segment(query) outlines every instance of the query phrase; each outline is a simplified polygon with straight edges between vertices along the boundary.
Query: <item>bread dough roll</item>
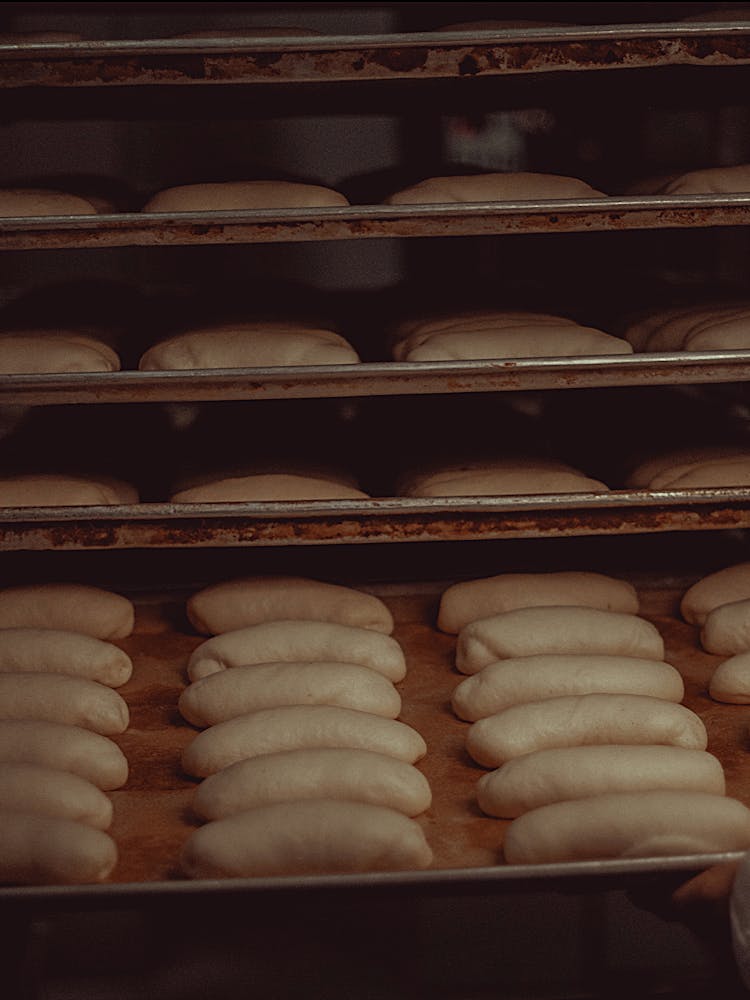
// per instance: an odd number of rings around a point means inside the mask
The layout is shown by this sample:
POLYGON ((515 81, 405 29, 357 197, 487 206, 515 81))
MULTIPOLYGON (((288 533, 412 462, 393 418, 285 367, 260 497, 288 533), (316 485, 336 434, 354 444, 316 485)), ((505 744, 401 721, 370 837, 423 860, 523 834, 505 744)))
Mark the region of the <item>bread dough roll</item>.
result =
POLYGON ((108 829, 111 824, 113 812, 111 799, 94 784, 78 775, 55 768, 27 763, 1 762, 0 767, 0 812, 18 812, 63 818, 103 830, 108 829))
POLYGON ((537 463, 533 460, 520 459, 490 462, 472 468, 441 471, 417 480, 407 489, 406 495, 417 497, 478 496, 488 495, 495 496, 527 495, 557 493, 607 492, 609 488, 601 481, 587 477, 577 470, 563 467, 558 468, 543 460, 537 463))
POLYGON ((704 625, 708 614, 715 608, 723 605, 750 598, 750 562, 743 562, 712 573, 699 580, 688 589, 681 600, 680 610, 683 617, 688 623, 700 626, 704 625))
POLYGON ((387 197, 383 203, 393 205, 488 202, 509 202, 529 200, 605 198, 606 194, 596 190, 586 183, 575 178, 547 174, 523 172, 511 172, 430 178, 387 197))
POLYGON ((281 751, 312 748, 362 749, 384 754, 413 764, 427 753, 425 742, 418 732, 401 722, 345 708, 325 706, 290 706, 258 711, 218 724, 200 732, 185 749, 182 756, 182 766, 187 773, 196 777, 206 777, 240 760, 281 751))
POLYGON ((700 634, 701 644, 707 652, 722 655, 732 655, 750 650, 750 598, 719 606, 708 613, 700 634))
POLYGON ((106 477, 94 477, 79 475, 47 474, 21 474, 0 477, 0 507, 78 506, 91 506, 138 503, 138 492, 132 485, 106 477))
POLYGON ((688 172, 667 183, 660 193, 669 195, 723 194, 750 192, 750 165, 743 164, 735 166, 710 168, 688 172))
POLYGON ((127 682, 132 674, 132 662, 126 653, 113 644, 84 634, 53 629, 33 628, 0 628, 0 672, 22 673, 26 672, 62 674, 79 677, 117 688, 127 682))
POLYGON ((742 456, 701 463, 691 467, 674 469, 655 479, 650 488, 671 490, 705 488, 742 487, 750 485, 750 452, 742 456))
POLYGON ((521 324, 529 324, 539 329, 548 326, 558 329, 562 327, 577 327, 576 322, 562 316, 518 310, 472 310, 459 312, 442 313, 425 317, 415 317, 401 321, 392 332, 390 340, 395 360, 404 360, 408 352, 421 346, 433 337, 442 334, 450 334, 462 331, 482 333, 489 331, 502 331, 508 328, 514 328, 521 324))
POLYGON ((650 488, 655 484, 664 484, 673 478, 673 470, 679 467, 693 467, 724 458, 738 457, 746 453, 745 449, 731 445, 711 445, 707 446, 690 447, 654 456, 636 466, 627 477, 626 484, 629 488, 640 489, 650 488))
POLYGON ((0 217, 6 218, 27 217, 97 215, 96 208, 89 200, 79 196, 53 190, 30 188, 0 188, 0 217))
POLYGON ((344 338, 335 332, 303 325, 276 322, 258 323, 246 323, 224 324, 190 330, 156 344, 147 350, 140 360, 139 367, 141 371, 251 368, 260 367, 353 364, 360 360, 356 351, 344 338))
POLYGON ((104 791, 114 790, 123 786, 128 778, 128 762, 119 746, 111 739, 81 727, 53 722, 23 720, 19 721, 0 721, 0 762, 34 764, 76 774, 89 781, 104 791))
POLYGON ((482 766, 494 768, 515 757, 541 749, 602 744, 658 744, 705 750, 707 745, 707 732, 700 717, 682 705, 660 699, 640 695, 595 693, 586 695, 562 697, 515 705, 499 713, 473 723, 468 731, 466 746, 471 757, 482 766))
POLYGON ((193 811, 203 820, 216 820, 251 808, 276 802, 312 799, 329 799, 364 802, 393 809, 413 817, 429 809, 431 802, 431 789, 425 776, 413 765, 390 756, 365 750, 329 748, 306 749, 268 754, 240 761, 204 779, 196 789, 192 803, 193 811))
POLYGON ((447 588, 441 596, 437 624, 441 631, 456 634, 472 621, 523 607, 562 606, 581 606, 636 615, 640 606, 634 586, 627 582, 594 572, 555 572, 551 573, 508 573, 486 578, 459 582, 447 588))
POLYGON ((114 350, 102 340, 73 331, 61 330, 20 330, 0 333, 0 374, 64 373, 87 372, 111 372, 120 370, 120 359, 114 350))
POLYGON ((716 701, 735 704, 750 704, 750 650, 732 656, 720 664, 713 673, 709 683, 709 694, 716 701))
POLYGON ((106 832, 67 819, 16 812, 1 812, 0 817, 0 883, 30 885, 90 883, 103 881, 110 875, 117 861, 117 849, 114 841, 106 832))
POLYGON ((604 859, 657 857, 744 851, 750 846, 750 810, 736 799, 698 792, 657 790, 640 792, 607 794, 592 798, 560 802, 532 810, 512 822, 506 831, 503 847, 505 859, 509 864, 535 864, 604 859))
POLYGON ((313 500, 368 499, 368 495, 360 489, 349 486, 333 479, 308 475, 275 473, 271 474, 253 474, 219 479, 177 491, 169 498, 172 503, 206 503, 313 500))
POLYGON ((160 213, 255 210, 260 209, 293 209, 319 207, 341 207, 349 204, 345 196, 329 188, 317 185, 295 182, 264 180, 192 184, 168 188, 154 195, 141 210, 146 213, 160 213))
POLYGON ((602 693, 643 695, 680 703, 684 695, 684 685, 680 673, 668 663, 622 656, 580 655, 562 655, 550 654, 507 659, 487 665, 478 673, 464 679, 454 690, 451 704, 456 715, 464 720, 473 722, 497 713, 513 705, 566 696, 602 693))
POLYGON ((375 670, 355 664, 315 662, 311 663, 276 663, 242 666, 212 674, 189 685, 180 695, 178 706, 183 717, 194 726, 206 727, 259 710, 292 705, 328 705, 342 707, 395 719, 401 711, 401 698, 393 683, 375 670))
POLYGON ((482 811, 489 815, 502 818, 514 818, 526 812, 552 803, 618 792, 632 792, 658 789, 696 791, 719 795, 725 795, 725 780, 722 764, 707 751, 668 746, 601 745, 568 747, 540 750, 507 761, 498 769, 482 775, 477 784, 477 800, 482 811))
POLYGON ((394 626, 392 615, 385 603, 376 596, 353 588, 306 578, 289 576, 257 576, 226 581, 209 586, 191 595, 186 604, 187 615, 195 630, 204 635, 219 634, 270 621, 295 619, 329 622, 391 634, 394 626))
POLYGON ((208 640, 194 650, 188 662, 189 680, 194 681, 227 668, 274 662, 336 662, 358 664, 379 672, 392 681, 399 682, 406 676, 406 664, 403 652, 397 641, 391 637, 371 630, 329 622, 317 622, 298 620, 281 620, 267 622, 226 633, 208 640))
POLYGON ((184 871, 193 878, 272 876, 426 869, 434 858, 419 823, 394 810, 359 802, 313 800, 279 803, 258 807, 206 825, 192 833, 183 849, 181 863, 184 871))
POLYGON ((35 720, 62 723, 81 727, 106 736, 121 734, 128 728, 129 716, 127 704, 117 692, 106 686, 83 678, 47 673, 0 673, 0 720, 35 720))
POLYGON ((649 660, 664 660, 664 643, 656 627, 646 620, 633 615, 582 607, 532 607, 516 609, 470 623, 459 634, 456 653, 456 666, 462 673, 473 674, 494 661, 515 657, 524 657, 541 654, 596 654, 632 657, 649 660))
POLYGON ((126 597, 97 587, 74 583, 46 583, 0 588, 0 629, 20 627, 64 630, 78 632, 103 640, 124 639, 133 632, 135 611, 133 603, 126 597))
POLYGON ((491 460, 481 459, 474 459, 446 465, 416 467, 402 473, 399 477, 399 492, 406 495, 418 495, 424 490, 434 490, 445 485, 450 486, 454 480, 470 480, 486 473, 501 472, 514 472, 520 470, 528 470, 532 472, 577 472, 573 467, 557 459, 536 456, 527 458, 521 457, 491 460))

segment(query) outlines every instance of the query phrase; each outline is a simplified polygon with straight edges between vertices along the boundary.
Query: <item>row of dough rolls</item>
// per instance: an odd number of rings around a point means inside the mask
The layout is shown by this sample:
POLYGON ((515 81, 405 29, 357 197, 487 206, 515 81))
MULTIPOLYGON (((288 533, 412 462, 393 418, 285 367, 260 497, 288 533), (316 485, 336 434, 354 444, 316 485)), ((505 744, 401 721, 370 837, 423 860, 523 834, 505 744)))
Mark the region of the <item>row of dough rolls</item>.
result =
POLYGON ((590 572, 510 575, 458 583, 443 592, 437 626, 457 634, 456 667, 468 676, 455 687, 451 703, 456 716, 470 723, 465 740, 468 753, 480 766, 492 769, 477 782, 477 802, 485 814, 511 820, 502 842, 505 861, 515 865, 742 850, 750 846, 750 809, 725 795, 725 779, 720 762, 706 750, 709 738, 701 718, 682 704, 684 685, 680 673, 664 659, 664 642, 655 625, 638 616, 638 595, 629 583, 590 572))
POLYGON ((130 680, 133 662, 112 640, 126 637, 133 630, 134 608, 128 598, 99 588, 76 584, 43 584, 0 589, 0 882, 14 884, 86 883, 105 880, 114 869, 118 855, 115 842, 107 832, 114 816, 108 792, 123 786, 128 778, 128 762, 113 737, 122 734, 129 724, 128 705, 115 689, 130 680))
POLYGON ((427 753, 421 734, 398 719, 402 701, 396 686, 407 675, 402 648, 391 635, 394 625, 389 609, 378 597, 352 588, 298 577, 255 577, 221 582, 193 594, 187 602, 187 616, 198 632, 212 636, 194 650, 186 666, 190 682, 178 699, 183 718, 201 730, 182 752, 183 771, 200 780, 193 797, 193 812, 205 824, 191 833, 182 851, 182 868, 190 877, 250 877, 415 869, 429 867, 433 855, 416 817, 432 804, 429 783, 415 764, 427 753))

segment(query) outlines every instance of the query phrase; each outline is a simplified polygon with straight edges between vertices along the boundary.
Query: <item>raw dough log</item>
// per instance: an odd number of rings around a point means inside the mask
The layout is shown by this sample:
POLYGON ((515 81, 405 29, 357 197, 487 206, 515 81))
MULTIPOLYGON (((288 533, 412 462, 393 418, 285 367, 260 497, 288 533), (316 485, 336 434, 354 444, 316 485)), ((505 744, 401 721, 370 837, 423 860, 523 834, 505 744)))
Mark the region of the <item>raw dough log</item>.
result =
POLYGON ((208 503, 276 501, 359 499, 368 499, 368 494, 359 489, 329 478, 295 474, 272 473, 242 475, 219 479, 177 491, 169 498, 172 503, 208 503))
POLYGON ((11 189, 0 189, 0 217, 6 218, 19 217, 63 216, 80 215, 96 215, 97 211, 93 204, 86 199, 75 195, 52 190, 29 188, 15 188, 11 189))
POLYGON ((395 682, 403 680, 406 674, 406 665, 403 651, 397 641, 391 637, 368 629, 328 622, 296 620, 277 620, 225 633, 208 640, 194 650, 188 662, 189 680, 194 681, 227 668, 274 662, 344 662, 369 667, 395 682))
POLYGON ((19 474, 0 478, 0 507, 79 506, 91 506, 138 503, 138 491, 130 484, 115 480, 110 477, 96 477, 80 475, 46 474, 19 474))
POLYGON ((127 729, 129 716, 127 704, 117 692, 104 685, 77 677, 43 673, 0 673, 0 720, 34 720, 60 723, 81 727, 105 736, 119 735, 127 729))
POLYGON ((750 704, 750 652, 742 652, 731 657, 720 664, 714 672, 709 683, 709 695, 717 701, 736 704, 750 704))
POLYGON ((717 758, 703 750, 666 746, 595 745, 540 750, 509 760, 498 769, 483 775, 477 784, 477 801, 483 813, 502 818, 513 818, 533 809, 556 802, 592 797, 608 793, 642 791, 655 789, 697 791, 720 795, 725 795, 725 779, 723 769, 717 758))
POLYGON ((673 470, 677 468, 690 468, 725 458, 739 457, 746 453, 745 449, 731 445, 718 445, 712 446, 689 447, 664 454, 656 455, 635 467, 626 479, 626 485, 633 489, 656 488, 656 484, 662 485, 673 478, 673 470))
POLYGON ((133 631, 135 611, 133 603, 124 596, 96 587, 73 583, 50 583, 10 587, 0 590, 0 628, 20 627, 58 629, 83 633, 99 639, 120 639, 129 636, 133 631))
POLYGON ((85 634, 56 629, 20 628, 0 628, 0 672, 21 673, 25 672, 54 673, 76 676, 112 687, 119 687, 130 679, 133 669, 131 659, 123 650, 111 643, 85 634))
POLYGON ((115 843, 107 833, 67 819, 12 812, 1 812, 0 817, 0 883, 33 885, 87 883, 102 881, 108 877, 117 862, 117 851, 115 843))
POLYGON ((83 728, 59 723, 39 721, 0 721, 0 762, 30 763, 76 774, 91 782, 101 789, 107 791, 122 787, 128 779, 128 763, 122 751, 113 740, 83 728))
POLYGON ((707 732, 700 717, 680 704, 640 695, 616 694, 589 694, 548 699, 537 702, 516 705, 472 724, 467 735, 466 747, 472 758, 482 766, 494 768, 515 757, 541 749, 599 744, 658 744, 705 750, 707 745, 707 732))
POLYGON ((743 164, 735 166, 710 168, 688 172, 667 183, 660 193, 671 195, 715 194, 750 192, 750 165, 743 164))
POLYGON ((654 477, 649 486, 653 490, 667 489, 669 490, 703 488, 738 487, 750 485, 750 452, 746 451, 738 455, 719 459, 702 461, 671 468, 654 477))
POLYGON ((258 180, 184 185, 166 189, 153 196, 141 210, 147 213, 198 212, 215 211, 235 211, 276 208, 281 209, 345 206, 350 204, 344 195, 323 186, 296 182, 258 180))
POLYGON ((703 626, 710 611, 722 605, 750 598, 750 562, 744 562, 723 569, 706 576, 691 586, 683 596, 680 607, 681 614, 687 623, 703 626))
POLYGON ((438 471, 429 476, 412 478, 410 486, 405 490, 406 494, 414 497, 479 496, 483 495, 502 496, 559 493, 607 492, 609 487, 601 481, 587 477, 581 472, 559 463, 542 460, 538 462, 532 459, 518 459, 481 463, 472 468, 438 471))
POLYGON ((297 750, 268 754, 240 761, 206 778, 200 784, 194 794, 192 805, 194 812, 204 820, 214 820, 259 806, 277 802, 318 798, 364 802, 394 809, 408 816, 416 816, 431 806, 431 792, 429 784, 422 772, 407 762, 383 754, 365 750, 329 748, 297 750))
POLYGON ((630 614, 582 607, 550 607, 520 608, 470 623, 459 634, 456 655, 456 666, 462 673, 473 674, 496 660, 542 654, 596 654, 626 656, 652 660, 664 660, 664 643, 656 627, 646 620, 630 614))
POLYGON ((508 573, 487 578, 459 582, 446 589, 441 598, 437 622, 438 628, 445 632, 456 634, 470 622, 522 607, 563 606, 580 606, 637 615, 639 604, 637 593, 630 583, 593 572, 556 572, 552 573, 508 573))
POLYGON ((181 693, 178 704, 180 712, 187 721, 198 727, 207 727, 243 715, 261 710, 292 705, 326 705, 342 707, 395 719, 401 711, 401 697, 391 681, 370 667, 338 662, 289 663, 285 662, 236 667, 210 675, 191 684, 181 693))
POLYGON ((432 864, 432 852, 418 823, 394 810, 363 803, 319 800, 273 804, 259 807, 206 825, 192 833, 182 851, 182 868, 192 877, 243 877, 423 869, 432 864))
POLYGON ((108 372, 121 370, 120 359, 114 350, 105 342, 84 334, 66 330, 41 330, 28 330, 8 331, 0 334, 0 373, 7 374, 38 373, 108 372))
POLYGON ((385 754, 412 764, 426 755, 426 745, 419 733, 402 722, 344 708, 324 706, 291 706, 259 711, 218 724, 199 733, 185 749, 182 756, 182 766, 187 773, 196 777, 206 777, 240 760, 281 751, 310 748, 362 749, 385 754))
POLYGON ((186 609, 191 624, 200 634, 215 635, 270 621, 295 619, 329 622, 392 634, 394 622, 388 607, 376 596, 352 588, 305 578, 286 576, 263 576, 244 578, 218 583, 200 590, 188 599, 186 609))
POLYGON ((710 611, 702 628, 700 636, 702 646, 708 652, 721 655, 730 655, 750 650, 750 598, 719 606, 710 611))
POLYGON ((384 203, 395 205, 515 201, 532 200, 596 198, 608 197, 579 179, 563 176, 524 172, 511 172, 429 178, 387 197, 384 203))
POLYGON ((0 812, 21 812, 29 814, 38 814, 66 819, 104 830, 111 825, 113 810, 110 798, 94 784, 78 775, 55 768, 27 763, 0 762, 0 812))
POLYGON ((466 678, 454 689, 451 706, 458 717, 471 722, 490 716, 514 705, 560 697, 598 693, 643 695, 680 703, 684 695, 684 685, 680 672, 666 662, 628 657, 592 655, 560 655, 550 654, 507 659, 487 665, 478 673, 466 678))
POLYGON ((556 803, 530 811, 512 822, 506 832, 503 847, 505 858, 509 864, 530 864, 603 859, 656 857, 742 851, 750 847, 750 810, 736 799, 697 792, 659 790, 630 793, 608 794, 588 799, 556 803))
POLYGON ((190 330, 156 344, 147 350, 139 362, 139 370, 181 370, 278 366, 354 364, 360 361, 353 347, 341 336, 333 331, 297 324, 268 322, 226 324, 190 330))

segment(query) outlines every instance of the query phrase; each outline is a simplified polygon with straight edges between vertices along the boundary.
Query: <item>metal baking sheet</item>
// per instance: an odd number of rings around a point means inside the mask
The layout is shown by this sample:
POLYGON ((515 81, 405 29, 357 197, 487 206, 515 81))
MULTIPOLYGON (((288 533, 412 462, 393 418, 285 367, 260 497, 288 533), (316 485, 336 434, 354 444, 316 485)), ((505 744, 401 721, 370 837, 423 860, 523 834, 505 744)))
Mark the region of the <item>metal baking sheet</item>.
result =
POLYGON ((711 352, 643 354, 628 356, 535 359, 514 359, 455 362, 383 362, 328 366, 300 366, 184 371, 0 375, 0 403, 38 405, 102 403, 173 402, 348 397, 488 392, 552 389, 740 382, 750 380, 750 351, 719 351, 711 352))
POLYGON ((496 498, 474 497, 423 499, 401 497, 358 501, 315 501, 196 504, 149 503, 127 506, 5 508, 0 514, 0 549, 5 551, 310 545, 413 542, 604 535, 749 528, 750 524, 750 489, 723 488, 676 491, 614 491, 604 494, 557 494, 496 498))
POLYGON ((316 83, 340 81, 459 78, 565 71, 627 69, 672 65, 731 66, 750 63, 750 28, 744 21, 715 24, 683 23, 524 28, 499 31, 434 32, 382 35, 295 37, 252 40, 246 38, 103 41, 0 45, 0 86, 7 88, 30 87, 95 87, 145 85, 316 83))
POLYGON ((658 195, 576 199, 401 206, 377 205, 298 209, 269 209, 246 211, 163 213, 128 213, 101 215, 21 217, 0 219, 0 250, 73 249, 140 246, 218 245, 332 241, 377 238, 449 237, 513 234, 618 231, 650 229, 698 228, 747 225, 750 220, 750 193, 746 194, 671 196, 658 195))

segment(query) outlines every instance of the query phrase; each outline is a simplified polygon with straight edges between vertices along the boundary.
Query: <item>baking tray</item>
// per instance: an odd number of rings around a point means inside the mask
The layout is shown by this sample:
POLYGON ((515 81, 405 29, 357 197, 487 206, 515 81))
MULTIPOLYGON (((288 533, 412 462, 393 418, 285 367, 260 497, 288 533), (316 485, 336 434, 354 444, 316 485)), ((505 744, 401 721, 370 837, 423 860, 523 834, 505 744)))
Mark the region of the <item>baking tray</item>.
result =
MULTIPOLYGON (((128 786, 112 794, 115 816, 111 832, 119 844, 120 859, 110 882, 97 886, 0 888, 0 903, 24 902, 67 905, 139 897, 168 900, 193 895, 223 897, 260 893, 308 890, 396 890, 436 892, 459 886, 510 891, 556 887, 565 888, 632 886, 639 878, 662 882, 686 877, 713 864, 739 858, 733 853, 512 867, 501 862, 501 842, 507 822, 483 816, 474 802, 474 784, 484 771, 472 762, 463 748, 468 724, 454 717, 449 706, 450 695, 461 677, 453 668, 455 637, 437 632, 434 623, 439 595, 447 583, 389 584, 368 588, 382 596, 395 615, 395 636, 406 652, 408 678, 399 686, 403 700, 401 719, 421 732, 428 745, 428 756, 419 764, 433 788, 433 805, 419 820, 435 852, 435 865, 428 871, 282 878, 187 880, 177 871, 181 844, 197 824, 189 810, 195 783, 180 772, 180 753, 196 731, 180 718, 175 704, 186 682, 184 670, 189 653, 204 639, 194 634, 184 617, 184 594, 178 592, 138 595, 135 634, 117 643, 133 657, 135 674, 120 690, 131 708, 130 730, 116 739, 131 762, 128 786)), ((728 794, 750 805, 746 735, 750 719, 750 706, 726 706, 711 701, 705 686, 720 658, 700 651, 697 629, 677 619, 678 600, 691 581, 638 576, 642 615, 655 622, 665 639, 667 660, 679 668, 686 684, 685 704, 702 716, 709 732, 709 748, 724 764, 728 794)))
POLYGON ((0 513, 0 551, 312 545, 358 543, 452 541, 456 540, 634 534, 657 532, 750 528, 750 488, 709 489, 532 495, 502 498, 473 497, 423 499, 402 497, 356 501, 312 501, 205 504, 148 503, 133 505, 5 508, 0 513))
POLYGON ((682 23, 524 28, 499 31, 427 32, 380 35, 297 37, 251 40, 239 38, 207 39, 168 39, 0 45, 0 86, 7 88, 32 87, 96 87, 146 85, 316 83, 346 81, 459 78, 565 71, 628 69, 672 65, 732 66, 750 63, 750 28, 746 21, 716 23, 682 23))

